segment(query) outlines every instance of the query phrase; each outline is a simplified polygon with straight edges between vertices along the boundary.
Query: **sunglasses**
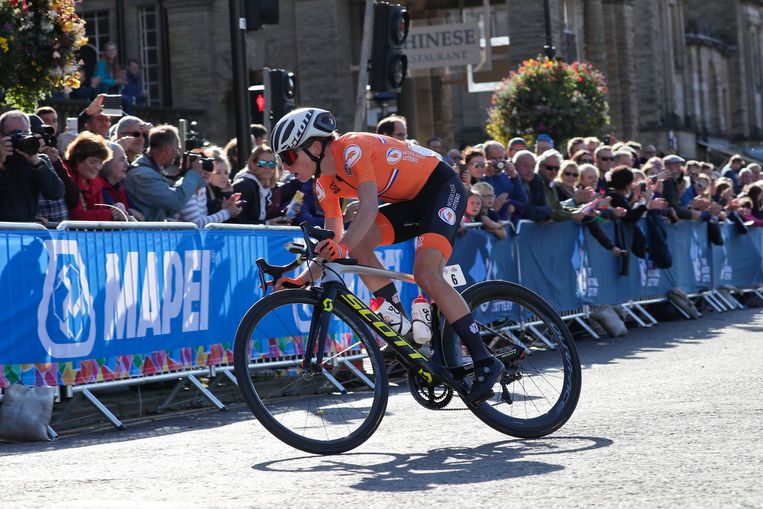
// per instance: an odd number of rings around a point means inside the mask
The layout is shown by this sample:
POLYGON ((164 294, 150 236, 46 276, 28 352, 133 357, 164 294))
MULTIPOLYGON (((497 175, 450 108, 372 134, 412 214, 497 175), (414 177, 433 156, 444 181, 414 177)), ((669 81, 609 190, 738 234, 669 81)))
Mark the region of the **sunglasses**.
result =
POLYGON ((284 163, 288 165, 293 165, 298 157, 298 151, 293 149, 288 149, 283 151, 278 154, 281 158, 284 163))
POLYGON ((605 156, 600 156, 599 159, 606 162, 609 161, 614 161, 614 157, 613 156, 609 157, 605 156))
POLYGON ((577 178, 579 175, 579 173, 565 171, 564 173, 563 171, 563 175, 569 177, 573 177, 577 178))
POLYGON ((487 165, 484 163, 475 163, 472 165, 476 168, 483 168, 487 165))
POLYGON ((276 167, 276 162, 273 160, 269 161, 263 160, 258 160, 257 162, 257 166, 261 168, 265 168, 266 167, 271 169, 275 169, 276 167))
POLYGON ((139 131, 134 131, 136 132, 129 132, 121 133, 125 136, 131 136, 135 138, 144 137, 144 135, 143 133, 139 131))
POLYGON ((591 159, 582 159, 578 162, 581 164, 593 164, 594 161, 591 159))
POLYGON ((560 166, 556 166, 544 165, 544 168, 547 170, 557 172, 560 170, 560 166))

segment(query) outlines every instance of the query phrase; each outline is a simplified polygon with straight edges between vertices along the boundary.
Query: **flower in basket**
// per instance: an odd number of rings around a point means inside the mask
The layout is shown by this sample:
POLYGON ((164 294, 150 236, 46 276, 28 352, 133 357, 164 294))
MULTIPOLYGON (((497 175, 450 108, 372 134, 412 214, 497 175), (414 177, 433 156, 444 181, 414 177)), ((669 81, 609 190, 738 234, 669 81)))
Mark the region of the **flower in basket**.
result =
POLYGON ((505 144, 513 137, 520 136, 530 139, 540 133, 549 134, 561 147, 563 142, 575 136, 588 136, 599 135, 609 124, 606 81, 602 74, 587 62, 575 62, 570 64, 540 56, 525 61, 503 81, 493 96, 486 131, 495 139, 505 144))
POLYGON ((5 94, 4 101, 8 106, 29 111, 35 109, 38 101, 48 96, 55 90, 79 87, 78 74, 79 62, 78 51, 87 41, 85 34, 85 23, 75 12, 75 0, 0 0, 0 84, 0 88, 5 94))

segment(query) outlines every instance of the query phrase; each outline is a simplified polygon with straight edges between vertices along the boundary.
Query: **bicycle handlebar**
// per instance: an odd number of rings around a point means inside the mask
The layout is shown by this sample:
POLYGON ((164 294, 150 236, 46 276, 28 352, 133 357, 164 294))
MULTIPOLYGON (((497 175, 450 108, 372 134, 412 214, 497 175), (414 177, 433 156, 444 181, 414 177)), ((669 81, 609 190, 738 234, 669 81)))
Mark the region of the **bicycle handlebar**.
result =
MULTIPOLYGON (((315 248, 318 242, 328 239, 332 239, 336 236, 333 231, 317 227, 312 225, 308 222, 304 222, 299 225, 306 243, 304 246, 293 242, 287 243, 285 247, 289 252, 298 255, 297 258, 288 264, 281 266, 268 264, 263 257, 256 260, 256 264, 259 269, 259 275, 261 286, 264 292, 267 292, 267 288, 274 285, 285 273, 295 269, 306 261, 316 259, 315 248), (271 281, 265 281, 265 273, 273 278, 271 281), (317 242, 310 240, 315 238, 317 242)), ((349 265, 358 263, 353 259, 343 259, 341 260, 335 260, 335 263, 345 264, 349 265)), ((298 286, 286 281, 283 285, 288 288, 297 288, 298 286)))

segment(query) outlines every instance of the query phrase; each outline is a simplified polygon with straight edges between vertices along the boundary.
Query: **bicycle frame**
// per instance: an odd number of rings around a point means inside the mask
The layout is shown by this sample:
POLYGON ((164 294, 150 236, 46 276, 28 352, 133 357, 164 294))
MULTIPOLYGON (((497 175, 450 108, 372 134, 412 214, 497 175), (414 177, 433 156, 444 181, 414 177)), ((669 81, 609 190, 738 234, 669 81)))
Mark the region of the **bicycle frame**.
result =
POLYGON ((306 356, 303 367, 320 373, 327 334, 323 332, 327 328, 329 315, 323 311, 330 312, 333 308, 333 302, 338 298, 352 310, 393 349, 400 355, 404 363, 430 384, 444 381, 460 392, 467 393, 468 389, 465 384, 454 377, 445 367, 438 314, 433 303, 433 316, 432 330, 433 358, 428 358, 390 327, 361 300, 348 289, 342 278, 342 274, 354 274, 388 278, 415 284, 415 279, 412 275, 400 272, 354 264, 338 263, 334 262, 322 264, 322 276, 315 288, 321 291, 320 301, 323 306, 317 307, 311 321, 308 341, 305 347, 305 352, 315 352, 317 338, 318 346, 315 361, 310 361, 311 356, 306 356))

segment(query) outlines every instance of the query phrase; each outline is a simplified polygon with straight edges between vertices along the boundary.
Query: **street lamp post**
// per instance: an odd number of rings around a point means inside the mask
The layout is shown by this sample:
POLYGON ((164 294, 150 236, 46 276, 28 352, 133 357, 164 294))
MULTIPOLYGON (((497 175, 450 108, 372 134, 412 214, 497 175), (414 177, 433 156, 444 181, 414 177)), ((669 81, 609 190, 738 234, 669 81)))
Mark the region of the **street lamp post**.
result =
POLYGON ((545 29, 545 42, 544 49, 546 56, 550 59, 555 59, 555 47, 553 46, 552 37, 551 19, 550 10, 550 0, 544 0, 545 29))

